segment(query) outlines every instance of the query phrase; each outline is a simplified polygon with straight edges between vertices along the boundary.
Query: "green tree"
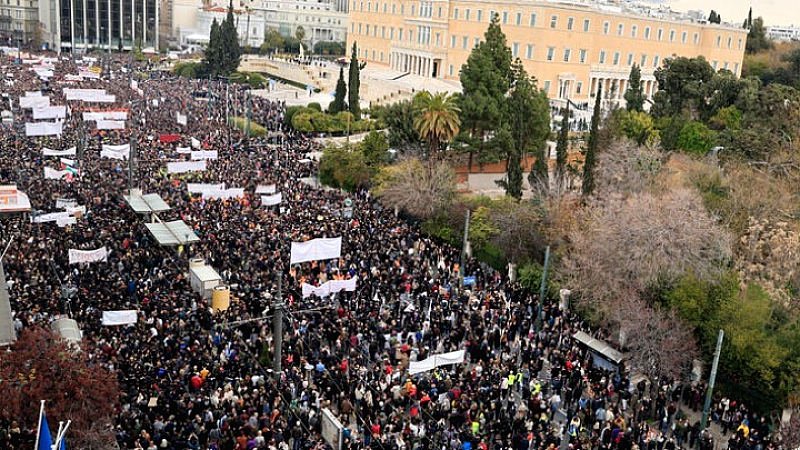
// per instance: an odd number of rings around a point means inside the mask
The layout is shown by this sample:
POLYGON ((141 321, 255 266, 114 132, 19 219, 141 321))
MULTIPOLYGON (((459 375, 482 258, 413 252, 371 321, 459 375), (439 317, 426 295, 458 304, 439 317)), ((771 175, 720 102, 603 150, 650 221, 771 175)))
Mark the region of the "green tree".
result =
POLYGON ((219 69, 219 73, 227 76, 238 70, 241 57, 241 49, 239 43, 238 34, 235 23, 235 19, 233 13, 232 1, 229 6, 226 18, 223 22, 220 31, 221 49, 221 53, 219 69))
POLYGON ((602 88, 598 86, 591 123, 590 133, 587 146, 583 167, 582 194, 585 197, 591 196, 595 188, 594 171, 596 163, 596 153, 598 144, 598 140, 601 105, 602 93, 601 95, 602 88))
MULTIPOLYGON (((274 29, 268 29, 265 31, 264 42, 262 45, 262 50, 273 50, 273 51, 281 49, 284 45, 284 39, 278 31, 274 29)), ((266 53, 266 51, 263 52, 266 53)))
POLYGON ((380 120, 388 131, 388 139, 391 146, 400 150, 418 150, 421 142, 420 136, 414 127, 414 106, 412 101, 408 100, 404 100, 387 106, 383 106, 379 108, 377 114, 380 120))
POLYGON ((295 31, 295 38, 299 41, 303 41, 305 37, 305 30, 302 26, 298 26, 295 31))
POLYGON ((494 142, 497 147, 497 151, 506 157, 507 161, 506 166, 506 177, 501 180, 497 180, 496 184, 504 189, 507 196, 519 200, 522 196, 522 184, 523 178, 521 164, 521 155, 519 147, 515 145, 513 138, 507 126, 503 126, 498 132, 494 142))
POLYGON ((357 43, 353 41, 351 56, 349 71, 348 88, 348 107, 355 120, 360 120, 361 113, 360 110, 360 100, 359 96, 360 82, 360 71, 358 58, 357 43))
POLYGON ((414 101, 415 106, 414 127, 421 138, 427 142, 429 147, 429 158, 433 158, 443 144, 450 143, 458 133, 461 122, 459 116, 460 110, 456 102, 455 97, 445 92, 439 92, 433 95, 428 91, 422 91, 416 94, 414 101))
POLYGON ((563 184, 565 178, 568 154, 569 114, 570 116, 569 103, 567 103, 567 107, 562 110, 562 120, 557 139, 556 154, 556 164, 555 171, 556 181, 560 188, 563 184))
POLYGON ((648 142, 652 141, 657 135, 654 122, 651 116, 645 112, 620 110, 614 114, 619 126, 619 131, 627 138, 639 145, 643 145, 648 142))
MULTIPOLYGON (((512 156, 498 148, 498 154, 505 158, 511 157, 520 159, 530 153, 534 153, 536 160, 533 169, 529 175, 529 181, 532 189, 548 188, 548 171, 544 152, 550 129, 549 104, 545 93, 537 89, 535 78, 529 76, 518 59, 512 66, 512 85, 505 102, 503 111, 504 123, 508 124, 514 150, 512 156)), ((508 160, 508 170, 517 170, 511 168, 512 162, 508 160)))
POLYGON ((206 48, 204 62, 208 72, 213 75, 218 74, 221 66, 222 51, 221 28, 215 18, 212 22, 208 46, 206 48))
POLYGON ((687 152, 704 155, 713 147, 715 140, 715 133, 702 123, 697 121, 691 121, 684 126, 679 135, 677 143, 677 147, 687 152))
POLYGON ((381 132, 375 131, 370 131, 359 144, 359 149, 364 155, 365 160, 368 166, 375 168, 381 167, 389 162, 389 144, 385 135, 381 132))
POLYGON ((772 48, 772 42, 767 38, 763 18, 758 16, 751 24, 748 32, 746 44, 746 52, 751 54, 772 48))
POLYGON ((329 111, 331 114, 335 114, 346 109, 345 99, 347 94, 347 86, 344 80, 343 67, 340 67, 340 71, 339 78, 337 82, 335 96, 333 102, 329 106, 329 111))
MULTIPOLYGON (((366 161, 363 153, 356 148, 347 146, 340 147, 336 146, 331 146, 326 149, 320 159, 319 170, 320 181, 326 185, 351 191, 365 187, 368 185, 372 172, 366 161)), ((296 121, 300 117, 295 117, 296 121)))
POLYGON ((714 75, 714 71, 710 64, 701 56, 696 58, 677 57, 665 59, 663 65, 655 71, 654 75, 658 84, 658 90, 653 98, 653 105, 651 112, 655 118, 677 115, 686 111, 693 117, 697 117, 703 107, 706 94, 706 85, 714 75))
POLYGON ((460 139, 464 144, 465 151, 469 153, 468 167, 471 172, 474 156, 481 161, 496 159, 497 155, 491 152, 498 147, 487 145, 488 135, 499 129, 504 115, 504 104, 512 81, 512 56, 504 34, 499 26, 499 19, 496 14, 492 19, 482 41, 471 52, 460 73, 460 80, 463 92, 459 98, 463 132, 460 139))
POLYGON ((640 67, 635 63, 631 68, 626 91, 624 95, 626 102, 626 109, 630 111, 643 111, 644 99, 644 95, 641 83, 641 72, 640 67))

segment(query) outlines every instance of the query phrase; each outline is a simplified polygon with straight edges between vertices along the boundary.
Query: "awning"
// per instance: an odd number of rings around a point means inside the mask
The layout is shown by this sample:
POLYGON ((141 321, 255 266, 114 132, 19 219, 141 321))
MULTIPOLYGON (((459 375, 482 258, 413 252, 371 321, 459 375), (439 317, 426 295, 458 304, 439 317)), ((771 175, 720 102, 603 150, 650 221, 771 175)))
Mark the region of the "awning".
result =
POLYGON ((140 195, 134 194, 132 195, 124 195, 125 202, 126 201, 136 213, 155 213, 167 211, 171 209, 169 205, 157 194, 140 195))
POLYGON ((199 238, 185 222, 181 220, 176 221, 161 223, 149 223, 145 224, 149 231, 156 239, 161 246, 172 246, 188 244, 201 241, 199 238))
POLYGON ((604 341, 597 339, 582 331, 579 331, 573 335, 573 338, 585 345, 590 349, 611 362, 618 364, 623 361, 624 355, 604 341))

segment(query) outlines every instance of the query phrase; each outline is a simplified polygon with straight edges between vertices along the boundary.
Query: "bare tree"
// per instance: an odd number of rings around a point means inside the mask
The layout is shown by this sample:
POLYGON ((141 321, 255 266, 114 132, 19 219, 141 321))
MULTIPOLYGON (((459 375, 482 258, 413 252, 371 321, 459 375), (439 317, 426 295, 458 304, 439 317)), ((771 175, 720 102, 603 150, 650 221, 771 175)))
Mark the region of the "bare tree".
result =
POLYGON ((514 202, 508 207, 495 212, 490 219, 493 225, 499 232, 493 237, 492 242, 503 251, 510 262, 518 263, 533 256, 543 255, 546 244, 545 239, 541 232, 544 218, 539 209, 532 202, 514 202))
POLYGON ((790 228, 789 223, 785 222, 751 218, 745 233, 740 239, 737 249, 736 268, 743 283, 754 282, 766 290, 770 297, 787 305, 792 299, 791 289, 800 286, 800 268, 797 263, 800 256, 800 233, 790 228))
POLYGON ((598 193, 605 195, 616 193, 627 195, 642 191, 651 186, 657 178, 663 166, 662 153, 647 147, 639 146, 632 142, 626 141, 614 141, 598 155, 598 162, 595 171, 596 189, 598 193))
POLYGON ((570 234, 571 247, 566 259, 566 272, 573 286, 584 300, 593 301, 593 306, 602 312, 604 300, 641 292, 663 280, 674 279, 689 271, 701 279, 710 279, 718 274, 731 257, 731 238, 727 231, 718 226, 712 216, 707 213, 698 195, 693 191, 679 189, 660 196, 649 193, 639 193, 626 198, 616 195, 588 207, 585 225, 570 234))
POLYGON ((455 173, 449 165, 443 162, 432 162, 424 164, 418 159, 412 158, 394 165, 383 168, 376 178, 376 186, 373 192, 385 205, 402 210, 421 218, 429 218, 449 205, 455 191, 455 173))

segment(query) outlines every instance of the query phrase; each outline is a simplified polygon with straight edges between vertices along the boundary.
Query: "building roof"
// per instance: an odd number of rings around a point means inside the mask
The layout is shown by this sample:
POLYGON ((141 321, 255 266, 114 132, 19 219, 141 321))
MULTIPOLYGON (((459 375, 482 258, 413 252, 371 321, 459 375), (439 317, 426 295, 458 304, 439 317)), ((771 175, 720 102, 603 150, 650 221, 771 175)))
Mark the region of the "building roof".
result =
POLYGON ((190 272, 195 276, 202 281, 206 281, 221 280, 220 276, 212 267, 207 265, 201 266, 190 267, 190 272))
POLYGON ((142 213, 163 212, 171 209, 169 205, 157 194, 149 194, 145 195, 137 194, 131 195, 124 195, 125 202, 126 201, 136 213, 142 213))
POLYGON ((181 220, 162 223, 149 223, 145 224, 149 231, 156 239, 160 245, 165 246, 185 245, 190 243, 199 242, 199 238, 185 222, 181 220))

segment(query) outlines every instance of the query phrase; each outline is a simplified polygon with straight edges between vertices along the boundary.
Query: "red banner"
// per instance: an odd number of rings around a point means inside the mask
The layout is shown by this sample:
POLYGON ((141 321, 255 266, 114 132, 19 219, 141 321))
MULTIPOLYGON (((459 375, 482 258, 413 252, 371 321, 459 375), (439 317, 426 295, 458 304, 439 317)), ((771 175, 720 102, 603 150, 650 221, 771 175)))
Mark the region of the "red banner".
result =
POLYGON ((180 139, 180 135, 176 134, 163 134, 159 136, 159 141, 163 143, 171 143, 179 140, 180 139))

